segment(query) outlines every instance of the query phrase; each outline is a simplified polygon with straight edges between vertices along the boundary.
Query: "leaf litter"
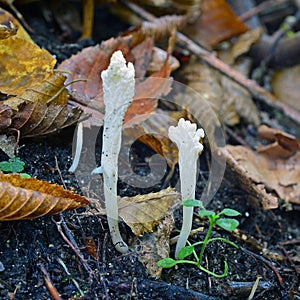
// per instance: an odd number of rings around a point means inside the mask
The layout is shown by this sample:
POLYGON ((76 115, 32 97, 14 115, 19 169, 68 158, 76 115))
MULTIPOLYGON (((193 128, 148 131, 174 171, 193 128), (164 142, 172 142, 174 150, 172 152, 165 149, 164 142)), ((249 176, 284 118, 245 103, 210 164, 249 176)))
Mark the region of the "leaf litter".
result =
MULTIPOLYGON (((294 202, 297 197, 298 186, 296 181, 291 177, 298 176, 296 173, 292 172, 292 176, 286 176, 288 171, 281 173, 281 169, 285 169, 286 162, 290 159, 292 160, 288 162, 297 167, 297 159, 296 159, 298 152, 297 144, 291 136, 286 136, 285 132, 281 133, 275 130, 272 135, 273 146, 258 149, 254 151, 239 146, 241 150, 237 150, 237 154, 231 149, 239 149, 238 147, 234 148, 233 146, 229 147, 230 157, 226 159, 229 163, 231 158, 233 158, 234 164, 233 170, 235 175, 246 182, 245 186, 248 185, 252 187, 252 193, 254 190, 256 194, 261 200, 264 208, 268 209, 277 207, 279 194, 284 196, 285 201, 290 201, 293 203, 299 204, 298 202, 294 202), (253 161, 259 156, 264 157, 260 166, 253 166, 249 169, 258 173, 254 179, 250 175, 245 172, 240 172, 243 168, 244 155, 248 155, 253 161), (264 177, 256 171, 264 172, 261 166, 265 166, 265 170, 269 172, 275 168, 278 172, 278 176, 275 181, 274 178, 260 178, 264 177), (290 195, 296 195, 296 198, 292 196, 291 199, 287 200, 290 195), (273 195, 275 191, 277 195, 273 195)), ((62 122, 58 122, 60 125, 56 125, 49 120, 48 122, 46 116, 40 113, 44 111, 53 105, 53 113, 51 113, 51 107, 47 115, 51 115, 51 120, 56 119, 55 116, 59 115, 59 110, 57 107, 61 104, 55 103, 53 97, 57 94, 49 94, 46 98, 50 99, 50 103, 45 102, 37 108, 36 116, 31 119, 31 115, 34 115, 35 102, 31 103, 27 99, 37 92, 35 89, 31 95, 29 90, 24 91, 29 93, 29 97, 25 96, 25 103, 20 103, 13 108, 4 106, 2 110, 3 112, 4 119, 1 125, 4 131, 11 126, 11 123, 22 131, 26 137, 26 132, 30 137, 30 131, 29 129, 31 122, 36 130, 33 130, 33 135, 37 135, 50 133, 57 126, 61 126, 62 122), (45 124, 41 121, 45 119, 45 124)), ((69 91, 74 90, 69 94, 78 101, 86 105, 84 101, 88 100, 101 99, 101 83, 97 82, 97 78, 96 69, 93 70, 92 65, 85 75, 94 77, 95 86, 91 85, 89 88, 89 80, 84 83, 73 83, 68 87, 69 91), (83 84, 84 88, 80 88, 78 87, 83 84)), ((229 118, 227 114, 227 124, 230 126, 234 126, 240 122, 240 116, 248 122, 255 124, 256 126, 260 123, 257 111, 252 102, 248 107, 246 99, 239 112, 235 103, 229 112, 229 118), (235 114, 237 110, 238 114, 232 118, 230 114, 235 114)), ((143 107, 143 105, 139 105, 132 110, 134 117, 136 117, 136 112, 141 115, 145 113, 154 116, 158 111, 156 107, 157 103, 153 102, 150 106, 145 108, 145 111, 139 109, 143 107)), ((141 62, 142 53, 145 52, 146 65, 149 65, 151 60, 151 51, 146 50, 151 48, 148 46, 154 41, 147 40, 144 47, 137 55, 139 63, 141 62)), ((169 229, 165 229, 167 234, 160 236, 155 240, 150 237, 150 243, 156 245, 158 239, 168 240, 171 229, 170 223, 168 223, 169 229)), ((134 61, 134 59, 129 41, 127 41, 121 46, 127 51, 128 59, 134 61)), ((100 110, 100 114, 95 117, 98 126, 100 125, 103 118, 103 113, 101 116, 101 101, 99 101, 98 105, 97 110, 100 110)), ((152 252, 159 253, 159 251, 168 250, 162 255, 167 255, 169 251, 168 246, 165 245, 152 252)), ((142 63, 138 69, 140 74, 145 75, 148 69, 142 63)), ((147 266, 147 260, 149 261, 149 265, 148 269, 151 270, 154 265, 151 257, 148 257, 144 262, 147 266)), ((158 148, 168 147, 165 145, 151 147, 157 152, 162 151, 158 148)), ((145 144, 156 145, 156 142, 150 142, 146 137, 145 144)), ((160 270, 154 270, 152 274, 157 274, 157 278, 160 274, 160 270)), ((241 26, 239 33, 246 31, 245 27, 241 26)), ((170 69, 167 71, 162 69, 167 75, 165 76, 170 76, 170 69)), ((222 1, 219 1, 219 7, 224 7, 222 1)), ((67 73, 66 75, 69 81, 73 79, 67 73)), ((143 248, 142 252, 147 252, 147 245, 143 248)), ((84 64, 86 67, 85 60, 87 56, 82 56, 84 64)), ((224 91, 224 87, 218 87, 223 94, 224 91)), ((74 102, 67 99, 68 103, 74 105, 74 102)), ((213 22, 210 22, 211 25, 205 25, 202 27, 213 26, 213 22)), ((220 110, 220 106, 216 108, 219 115, 220 110)), ((108 46, 108 51, 112 53, 112 49, 108 46)), ((108 55, 105 62, 108 62, 110 56, 108 55)), ((80 76, 80 79, 86 79, 85 76, 80 76)), ((19 83, 16 81, 16 87, 19 88, 19 83)), ((222 36, 220 40, 229 38, 222 36)), ((209 43, 212 45, 217 42, 214 41, 209 43)), ((167 63, 164 63, 163 68, 166 68, 167 63)), ((115 39, 124 39, 124 37, 119 37, 115 39)), ((208 92, 211 96, 215 92, 208 92)), ((236 35, 231 32, 229 36, 236 35)), ((18 99, 21 95, 16 93, 18 99)), ((248 96, 249 103, 252 98, 248 96)), ((156 88, 159 92, 160 85, 156 88)), ((147 116, 144 121, 148 121, 148 116, 147 116)), ((145 124, 142 128, 142 129, 147 128, 145 124)), ((215 82, 215 79, 211 79, 211 82, 215 82)), ((207 87, 203 90, 207 93, 207 87)), ((146 100, 143 104, 149 104, 146 100)), ((228 90, 232 89, 231 84, 228 90)), ((66 103, 62 104, 66 108, 66 103)), ((94 110, 92 110, 92 114, 95 114, 94 110)), ((60 89, 64 90, 63 85, 60 89)), ((73 124, 78 120, 79 116, 76 121, 75 119, 73 124)), ((146 82, 148 77, 143 81, 146 82)), ((146 83, 144 87, 148 87, 146 83)), ((292 169, 293 172, 297 168, 292 169)), ((129 120, 128 125, 131 125, 129 120)), ((96 46, 95 49, 100 47, 96 46)), ((235 98, 239 101, 238 97, 235 98)), ((66 94, 64 91, 62 94, 66 94)), ((170 160, 172 159, 172 154, 170 160)))

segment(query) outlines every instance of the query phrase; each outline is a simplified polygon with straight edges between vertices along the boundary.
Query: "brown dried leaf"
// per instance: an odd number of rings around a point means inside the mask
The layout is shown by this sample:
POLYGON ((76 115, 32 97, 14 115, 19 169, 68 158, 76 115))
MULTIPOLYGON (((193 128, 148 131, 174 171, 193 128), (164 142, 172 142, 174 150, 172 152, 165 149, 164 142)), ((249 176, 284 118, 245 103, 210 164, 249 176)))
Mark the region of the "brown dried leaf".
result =
MULTIPOLYGON (((264 209, 276 208, 278 204, 276 195, 286 201, 291 203, 300 204, 300 157, 299 142, 290 136, 275 129, 273 133, 276 137, 276 141, 272 146, 263 148, 256 152, 243 146, 226 146, 236 170, 242 178, 241 179, 249 184, 249 188, 253 191, 262 191, 262 196, 259 192, 258 196, 261 198, 264 209)), ((268 136, 273 130, 268 130, 268 136)))
POLYGON ((280 99, 283 102, 287 104, 296 110, 300 112, 300 103, 299 99, 300 85, 300 65, 296 65, 296 66, 278 71, 275 72, 272 78, 272 82, 271 82, 274 95, 280 99))
POLYGON ((87 199, 79 195, 71 193, 70 191, 62 189, 62 187, 54 184, 32 178, 23 178, 18 175, 6 175, 0 174, 0 220, 2 221, 19 220, 30 219, 49 214, 53 214, 67 210, 73 209, 86 206, 89 202, 87 199))
POLYGON ((1 72, 0 91, 3 93, 13 95, 18 95, 25 91, 25 89, 33 85, 46 79, 52 75, 52 71, 56 63, 55 58, 47 51, 28 41, 16 36, 14 36, 0 41, 0 66, 1 72))
POLYGON ((23 104, 19 107, 19 111, 13 118, 11 127, 20 130, 22 137, 28 137, 44 135, 48 134, 53 133, 59 130, 75 124, 81 116, 82 112, 79 108, 72 108, 66 105, 57 105, 51 102, 48 106, 46 103, 31 103, 23 104))
MULTIPOLYGON (((76 102, 71 102, 83 109, 87 113, 91 113, 93 116, 84 122, 84 126, 88 127, 93 126, 101 126, 103 122, 104 110, 102 87, 101 72, 108 67, 112 53, 117 50, 121 50, 126 60, 134 63, 137 67, 137 71, 136 75, 144 75, 150 63, 153 47, 150 52, 148 47, 153 46, 153 39, 147 39, 137 45, 133 48, 131 48, 132 37, 129 36, 125 37, 120 37, 103 42, 100 46, 90 47, 85 49, 76 55, 65 61, 59 67, 60 70, 71 72, 67 77, 67 82, 78 79, 86 79, 86 82, 78 82, 71 84, 68 88, 76 102)), ((168 78, 171 71, 169 64, 165 62, 162 68, 144 80, 137 81, 135 97, 133 102, 126 112, 125 123, 130 119, 135 119, 135 115, 143 115, 143 119, 154 110, 157 104, 157 97, 170 91, 170 84, 166 84, 166 82, 153 79, 154 77, 168 78)))
POLYGON ((224 0, 202 0, 200 10, 201 8, 201 13, 199 18, 194 22, 186 26, 183 32, 190 37, 196 42, 210 46, 214 46, 220 42, 227 40, 238 35, 247 31, 248 29, 246 25, 238 19, 238 18, 234 13, 227 2, 224 0))
MULTIPOLYGON (((192 58, 178 73, 180 80, 196 91, 209 103, 211 107, 216 113, 221 121, 230 126, 238 124, 241 118, 250 123, 257 125, 259 124, 259 115, 256 107, 253 102, 250 93, 236 83, 201 62, 195 58, 192 58)), ((189 105, 191 111, 195 112, 199 111, 199 115, 197 119, 203 121, 208 118, 212 117, 208 114, 200 111, 202 105, 196 99, 190 100, 195 97, 191 96, 183 95, 183 99, 178 99, 183 106, 189 105)), ((239 70, 245 73, 247 69, 247 62, 239 65, 239 70)), ((204 128, 212 132, 212 130, 208 129, 214 127, 213 121, 207 121, 208 127, 204 128)))
POLYGON ((257 153, 262 153, 273 159, 286 159, 294 155, 300 148, 299 141, 293 136, 277 129, 270 128, 265 125, 261 125, 258 129, 258 135, 259 137, 273 143, 266 146, 262 146, 257 149, 257 153))
POLYGON ((27 89, 19 96, 9 98, 9 99, 3 102, 15 111, 17 111, 12 118, 12 121, 10 127, 21 131, 22 137, 34 136, 48 134, 76 123, 81 115, 81 110, 77 108, 73 108, 67 105, 68 101, 68 92, 64 85, 65 76, 59 73, 54 73, 50 78, 27 89))

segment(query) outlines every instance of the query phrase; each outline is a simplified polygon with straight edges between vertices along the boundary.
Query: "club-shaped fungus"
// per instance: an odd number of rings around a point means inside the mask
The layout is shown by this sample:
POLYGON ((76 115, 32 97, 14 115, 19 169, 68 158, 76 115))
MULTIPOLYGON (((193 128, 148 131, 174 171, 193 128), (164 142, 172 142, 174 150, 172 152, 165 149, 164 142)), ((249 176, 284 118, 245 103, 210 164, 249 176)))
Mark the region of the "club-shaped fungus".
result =
MULTIPOLYGON (((198 157, 203 150, 203 146, 200 141, 200 138, 204 138, 204 133, 203 129, 197 129, 197 125, 181 118, 178 123, 178 127, 170 126, 168 134, 170 139, 177 145, 179 152, 179 166, 181 189, 182 200, 194 199, 195 197, 196 176, 197 170, 197 163, 198 157)), ((185 246, 192 227, 193 211, 193 207, 189 207, 183 206, 183 222, 179 237, 176 245, 175 256, 177 259, 180 249, 185 246)))
POLYGON ((109 67, 101 73, 103 84, 105 111, 101 163, 103 175, 105 203, 109 228, 113 243, 118 251, 125 254, 129 249, 123 240, 120 233, 118 223, 117 183, 118 177, 118 156, 121 148, 122 126, 125 113, 133 98, 135 86, 135 72, 133 64, 129 62, 127 66, 125 60, 121 51, 119 50, 112 55, 109 67))

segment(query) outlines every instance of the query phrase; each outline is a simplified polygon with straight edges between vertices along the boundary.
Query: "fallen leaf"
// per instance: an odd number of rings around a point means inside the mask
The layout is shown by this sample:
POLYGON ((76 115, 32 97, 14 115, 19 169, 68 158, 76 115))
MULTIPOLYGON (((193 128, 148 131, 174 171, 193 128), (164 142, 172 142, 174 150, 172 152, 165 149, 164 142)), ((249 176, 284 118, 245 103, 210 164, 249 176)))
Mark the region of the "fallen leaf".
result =
POLYGON ((135 235, 139 236, 147 232, 152 232, 153 229, 167 213, 171 207, 179 204, 181 200, 180 194, 170 187, 166 189, 155 193, 144 194, 146 195, 140 195, 133 197, 123 197, 118 201, 119 213, 120 216, 129 227, 131 228, 135 235))
POLYGON ((210 46, 214 46, 220 42, 227 40, 238 35, 247 31, 248 29, 246 25, 241 21, 237 17, 232 10, 229 4, 224 0, 202 0, 200 7, 201 14, 196 20, 196 21, 189 24, 184 28, 183 32, 196 42, 206 45, 210 46))
POLYGON ((257 152, 264 154, 271 158, 276 159, 286 159, 294 155, 300 148, 299 141, 295 137, 291 135, 276 129, 271 128, 265 125, 261 125, 258 129, 258 136, 263 139, 267 140, 267 141, 272 143, 265 146, 262 146, 257 149, 257 152))
MULTIPOLYGON (((147 39, 131 48, 132 37, 126 36, 108 40, 97 46, 87 48, 62 63, 59 67, 60 70, 70 72, 67 75, 67 83, 74 80, 80 79, 85 81, 73 83, 68 86, 69 91, 76 101, 70 102, 81 108, 87 113, 93 115, 83 123, 85 127, 96 126, 101 126, 103 123, 104 111, 101 72, 107 68, 109 64, 111 55, 117 50, 121 50, 126 60, 132 62, 137 65, 137 75, 144 75, 151 61, 152 51, 149 51, 148 47, 153 46, 153 40, 147 39)), ((165 83, 168 81, 158 80, 154 79, 158 77, 163 78, 168 78, 172 69, 166 61, 160 70, 155 72, 145 79, 137 80, 134 100, 126 112, 125 123, 130 119, 136 119, 135 115, 143 115, 143 119, 154 110, 157 104, 157 97, 166 94, 170 91, 170 83, 165 83)))
POLYGON ((272 77, 271 84, 274 95, 280 99, 283 102, 287 104, 296 110, 300 112, 299 90, 300 82, 300 65, 297 65, 290 68, 288 68, 278 71, 276 71, 272 77))
POLYGON ((80 118, 83 112, 77 107, 73 108, 66 105, 57 105, 51 102, 48 106, 46 103, 32 103, 24 104, 19 107, 19 111, 12 119, 12 123, 11 128, 20 130, 21 135, 24 139, 24 137, 30 137, 44 135, 48 134, 53 133, 61 129, 74 125, 80 118))
POLYGON ((49 214, 55 214, 63 211, 86 206, 89 202, 87 199, 79 195, 71 193, 70 191, 64 189, 60 186, 32 178, 23 178, 19 175, 6 175, 0 174, 0 189, 1 193, 0 210, 0 220, 3 221, 19 220, 30 219, 49 214))
POLYGON ((0 67, 1 71, 0 90, 2 93, 12 95, 18 95, 25 91, 25 89, 33 85, 46 79, 52 75, 53 69, 56 63, 56 59, 47 51, 28 41, 16 36, 14 36, 0 41, 0 67))
POLYGON ((76 123, 80 117, 82 112, 80 109, 72 107, 68 105, 68 92, 64 84, 65 76, 60 73, 54 73, 53 75, 41 83, 35 84, 31 87, 26 89, 23 93, 15 97, 12 97, 2 102, 16 112, 11 117, 11 123, 9 127, 15 129, 20 130, 22 138, 23 137, 35 136, 48 134, 72 125, 76 123))
MULTIPOLYGON (((258 111, 252 100, 252 98, 248 91, 247 91, 239 85, 228 78, 222 75, 197 59, 194 57, 177 72, 178 80, 184 83, 195 91, 187 90, 187 94, 177 96, 177 102, 180 103, 182 107, 189 107, 189 109, 193 114, 198 113, 197 118, 195 118, 201 122, 206 123, 205 130, 212 132, 214 131, 214 121, 211 115, 204 108, 205 104, 204 101, 209 104, 218 116, 221 121, 230 126, 233 126, 239 123, 241 118, 250 123, 257 125, 259 124, 259 116, 258 111), (199 97, 202 97, 203 101, 200 101, 199 97), (196 91, 197 95, 193 92, 196 91)), ((239 65, 239 70, 245 73, 246 71, 247 63, 239 65)))
POLYGON ((149 233, 145 233, 142 237, 136 237, 130 247, 134 250, 137 255, 139 260, 144 266, 148 274, 153 277, 157 279, 161 277, 162 268, 157 267, 157 262, 165 257, 169 257, 170 253, 170 246, 169 242, 170 238, 174 225, 174 219, 172 214, 168 212, 160 221, 158 225, 154 228, 153 232, 149 233))
MULTIPOLYGON (((119 215, 131 229, 135 235, 139 236, 147 232, 152 232, 156 225, 160 223, 160 220, 164 218, 168 213, 175 210, 179 205, 181 201, 181 195, 172 188, 167 188, 160 191, 147 194, 130 197, 118 197, 118 203, 119 215)), ((106 214, 104 202, 98 199, 90 199, 93 205, 94 209, 91 210, 90 214, 106 214)))
POLYGON ((249 185, 248 190, 256 191, 257 196, 261 198, 264 209, 276 208, 278 204, 277 196, 289 203, 300 204, 300 157, 299 142, 294 138, 278 130, 273 130, 269 129, 268 132, 269 135, 272 131, 277 140, 269 147, 264 147, 257 151, 252 150, 243 146, 225 146, 229 153, 227 157, 230 165, 235 168, 235 171, 239 174, 241 181, 245 181, 243 186, 249 185), (283 155, 282 149, 286 149, 283 155))

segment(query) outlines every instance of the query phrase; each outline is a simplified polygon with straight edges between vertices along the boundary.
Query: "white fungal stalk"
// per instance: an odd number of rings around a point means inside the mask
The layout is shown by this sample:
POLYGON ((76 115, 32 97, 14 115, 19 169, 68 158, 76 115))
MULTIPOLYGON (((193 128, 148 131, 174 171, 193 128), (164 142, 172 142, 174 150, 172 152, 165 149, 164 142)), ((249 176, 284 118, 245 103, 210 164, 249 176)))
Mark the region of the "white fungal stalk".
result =
MULTIPOLYGON (((177 146, 179 150, 179 165, 181 188, 182 200, 194 199, 195 197, 196 174, 197 170, 197 163, 198 157, 204 149, 199 139, 204 137, 204 133, 203 129, 197 129, 197 125, 181 118, 178 123, 178 127, 170 126, 168 136, 177 146)), ((185 246, 192 227, 193 211, 193 207, 187 207, 183 206, 183 222, 178 241, 177 242, 175 253, 175 257, 178 258, 179 251, 185 246)))
POLYGON ((122 125, 125 113, 132 100, 134 95, 135 79, 134 80, 135 73, 133 64, 128 62, 128 67, 121 51, 116 51, 112 56, 108 69, 102 72, 101 76, 103 84, 105 111, 101 164, 103 174, 104 186, 104 193, 106 208, 108 223, 111 236, 113 243, 118 251, 125 254, 129 249, 123 240, 120 233, 118 223, 117 183, 118 175, 118 157, 121 147, 122 125))

